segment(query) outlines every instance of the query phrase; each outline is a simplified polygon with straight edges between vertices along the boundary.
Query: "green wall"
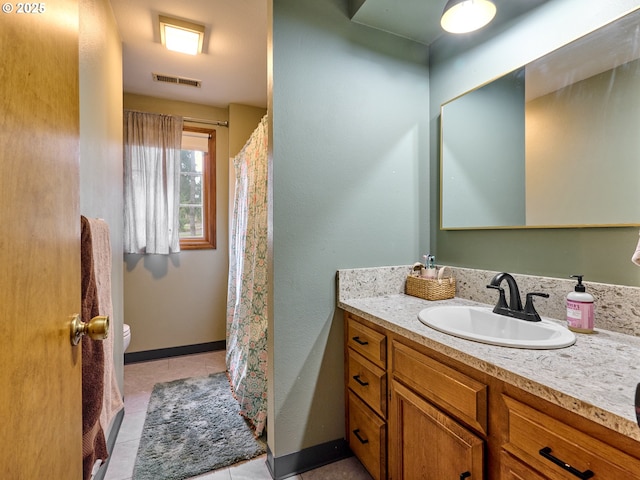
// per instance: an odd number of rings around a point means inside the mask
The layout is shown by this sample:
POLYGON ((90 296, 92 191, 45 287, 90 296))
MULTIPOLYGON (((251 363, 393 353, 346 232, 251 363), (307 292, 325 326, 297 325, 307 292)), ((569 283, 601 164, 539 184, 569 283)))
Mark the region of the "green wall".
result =
POLYGON ((442 37, 431 46, 430 57, 431 202, 431 244, 439 262, 459 266, 532 274, 564 278, 576 273, 585 274, 585 280, 636 286, 640 286, 640 269, 629 261, 638 241, 638 228, 600 228, 445 231, 439 230, 439 106, 457 96, 555 49, 605 24, 639 6, 638 0, 620 0, 605 2, 598 0, 555 0, 536 9, 493 37, 481 43, 472 36, 454 38, 450 36, 442 37))
POLYGON ((507 225, 525 225, 525 131, 524 84, 520 75, 506 75, 443 106, 440 116, 443 120, 442 140, 443 160, 440 165, 445 165, 442 184, 443 192, 442 225, 449 227, 465 227, 471 225, 509 226, 507 225), (504 202, 505 194, 510 199, 504 202))
POLYGON ((427 202, 429 85, 426 47, 398 37, 350 22, 345 0, 273 0, 273 45, 270 76, 271 157, 272 195, 271 247, 272 253, 269 328, 269 410, 268 445, 275 458, 344 437, 343 323, 341 315, 336 311, 335 276, 339 268, 407 264, 419 260, 419 240, 429 229, 427 202))

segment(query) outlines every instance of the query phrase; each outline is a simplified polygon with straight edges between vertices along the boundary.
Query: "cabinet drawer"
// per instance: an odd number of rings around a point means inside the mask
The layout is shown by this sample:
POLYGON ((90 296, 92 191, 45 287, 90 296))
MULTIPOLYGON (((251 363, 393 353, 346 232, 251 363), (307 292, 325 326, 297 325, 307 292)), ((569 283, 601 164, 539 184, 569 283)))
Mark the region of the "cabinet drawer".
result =
POLYGON ((352 392, 348 391, 349 428, 348 437, 349 446, 353 452, 358 458, 374 479, 379 480, 386 478, 386 423, 381 419, 352 392))
MULTIPOLYGON (((640 460, 631 456, 522 403, 503 395, 508 410, 508 436, 503 448, 510 453, 546 476, 555 479, 574 480, 588 470, 594 473, 593 478, 616 480, 636 478, 640 469, 640 460)), ((590 478, 587 473, 583 478, 590 478)))
POLYGON ((430 401, 469 426, 483 433, 487 434, 487 386, 423 354, 418 352, 403 344, 394 341, 392 345, 392 371, 394 376, 413 389, 430 401))
POLYGON ((386 419, 386 392, 387 384, 385 371, 372 363, 357 353, 349 349, 348 354, 348 387, 354 392, 366 403, 382 417, 386 419))
POLYGON ((366 326, 359 322, 351 315, 347 313, 347 345, 381 368, 386 368, 386 336, 366 326))
POLYGON ((500 479, 503 480, 547 480, 537 472, 519 461, 506 452, 502 450, 500 460, 500 479))

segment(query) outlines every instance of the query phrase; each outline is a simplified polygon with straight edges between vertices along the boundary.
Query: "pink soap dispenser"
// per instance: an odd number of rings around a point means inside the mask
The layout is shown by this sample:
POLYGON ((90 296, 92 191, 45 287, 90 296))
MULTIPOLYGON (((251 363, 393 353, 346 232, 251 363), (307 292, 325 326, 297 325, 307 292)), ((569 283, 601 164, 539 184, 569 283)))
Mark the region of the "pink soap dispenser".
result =
POLYGON ((583 275, 572 275, 571 278, 577 278, 578 282, 574 290, 567 295, 567 316, 568 328, 574 332, 585 333, 594 333, 594 299, 592 295, 586 292, 586 289, 582 282, 583 275))

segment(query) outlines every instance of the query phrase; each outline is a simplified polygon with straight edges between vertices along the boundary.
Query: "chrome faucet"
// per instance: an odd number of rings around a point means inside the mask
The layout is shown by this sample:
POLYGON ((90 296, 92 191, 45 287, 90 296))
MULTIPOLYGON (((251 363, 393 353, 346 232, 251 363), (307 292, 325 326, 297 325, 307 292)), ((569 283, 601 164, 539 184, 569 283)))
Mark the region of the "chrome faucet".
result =
POLYGON ((533 296, 548 298, 549 294, 537 292, 526 293, 526 302, 523 309, 519 289, 516 281, 512 275, 503 272, 494 276, 487 288, 497 289, 499 292, 499 298, 497 303, 493 310, 494 313, 524 320, 531 321, 542 321, 534 306, 533 300, 533 296), (505 279, 509 288, 509 303, 507 304, 504 288, 500 286, 505 279))

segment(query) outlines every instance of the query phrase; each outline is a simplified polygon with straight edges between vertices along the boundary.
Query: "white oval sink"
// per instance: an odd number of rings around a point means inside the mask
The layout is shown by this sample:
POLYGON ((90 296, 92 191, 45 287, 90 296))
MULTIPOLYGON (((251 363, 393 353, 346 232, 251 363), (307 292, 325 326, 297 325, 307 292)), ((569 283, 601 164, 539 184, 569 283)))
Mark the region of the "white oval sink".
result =
POLYGON ((541 322, 532 322, 504 316, 493 313, 491 308, 470 306, 455 306, 449 305, 424 309, 418 315, 419 320, 426 325, 439 331, 461 338, 494 345, 519 348, 534 349, 554 349, 567 347, 573 345, 576 340, 575 334, 558 323, 543 318, 541 322))

